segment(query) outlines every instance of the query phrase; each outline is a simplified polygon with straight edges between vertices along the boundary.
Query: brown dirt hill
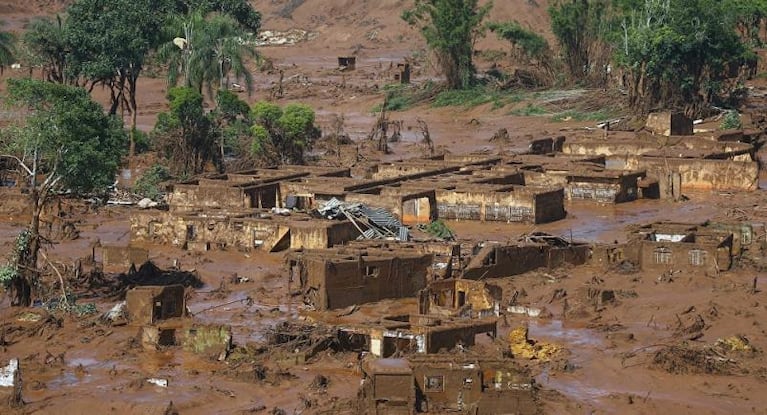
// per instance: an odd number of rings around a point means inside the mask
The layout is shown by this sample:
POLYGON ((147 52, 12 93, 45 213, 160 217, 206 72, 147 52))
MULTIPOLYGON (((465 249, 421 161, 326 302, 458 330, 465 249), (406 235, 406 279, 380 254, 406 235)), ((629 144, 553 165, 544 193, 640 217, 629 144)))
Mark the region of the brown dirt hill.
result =
MULTIPOLYGON (((259 0, 251 2, 263 15, 263 28, 271 30, 287 30, 293 28, 314 31, 319 34, 316 45, 331 48, 351 48, 361 45, 367 48, 402 48, 411 42, 414 46, 423 46, 423 40, 416 30, 405 23, 401 18, 402 11, 412 6, 413 0, 259 0)), ((551 39, 550 22, 547 12, 549 0, 506 0, 495 2, 487 21, 501 21, 516 20, 525 26, 551 39)), ((478 48, 499 48, 503 46, 491 34, 480 44, 478 48)))

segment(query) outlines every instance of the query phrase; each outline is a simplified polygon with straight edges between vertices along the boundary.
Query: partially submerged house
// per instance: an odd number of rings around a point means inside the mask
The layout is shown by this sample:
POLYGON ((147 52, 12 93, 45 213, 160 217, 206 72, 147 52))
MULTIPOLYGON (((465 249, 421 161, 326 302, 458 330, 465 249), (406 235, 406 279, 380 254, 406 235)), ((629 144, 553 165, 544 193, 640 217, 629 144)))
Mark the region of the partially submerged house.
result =
POLYGON ((272 252, 288 249, 313 249, 326 248, 356 239, 361 234, 351 222, 316 219, 306 214, 296 213, 289 216, 262 210, 248 213, 240 212, 224 212, 212 210, 207 213, 197 212, 187 212, 180 214, 156 210, 134 212, 131 216, 131 243, 150 243, 171 245, 194 251, 203 251, 219 249, 231 249, 246 251, 257 249, 272 252))
POLYGON ((498 316, 500 312, 500 305, 502 298, 502 289, 498 286, 482 282, 465 279, 445 279, 431 282, 425 289, 419 292, 419 313, 426 315, 443 315, 450 316, 455 315, 478 318, 493 316, 498 316))
POLYGON ((503 243, 499 242, 481 242, 474 247, 471 259, 462 271, 462 278, 470 279, 498 278, 521 274, 540 268, 552 269, 566 265, 582 265, 590 259, 592 248, 589 244, 569 241, 563 238, 542 233, 534 233, 520 237, 516 242, 503 243))
POLYGON ((493 317, 471 318, 456 318, 434 315, 411 314, 411 315, 388 316, 374 322, 343 323, 340 327, 341 336, 346 338, 349 344, 356 344, 360 349, 364 350, 377 357, 388 357, 404 354, 431 354, 450 351, 457 348, 461 349, 475 345, 477 335, 488 335, 495 338, 497 331, 497 318, 493 317))
POLYGON ((157 349, 163 347, 180 346, 191 352, 208 355, 215 358, 225 357, 232 348, 232 334, 230 326, 197 324, 188 317, 186 305, 184 285, 170 285, 166 286, 138 286, 127 291, 125 307, 130 325, 139 326, 138 339, 145 349, 157 349))
POLYGON ((385 248, 370 247, 366 248, 341 247, 324 250, 309 250, 291 253, 288 258, 289 274, 290 281, 298 285, 305 304, 314 310, 324 310, 337 309, 392 298, 414 297, 426 286, 431 271, 433 259, 432 254, 393 246, 385 248))
MULTIPOLYGON (((726 190, 751 191, 757 189, 759 168, 756 158, 756 149, 754 144, 733 140, 733 135, 714 134, 709 137, 697 135, 669 136, 640 133, 610 132, 608 138, 592 136, 586 136, 570 138, 563 144, 563 154, 605 157, 605 165, 615 169, 645 171, 647 176, 658 181, 659 196, 666 198, 678 198, 682 192, 693 191, 726 190)), ((741 131, 742 141, 757 141, 752 137, 744 137, 741 131)))
POLYGON ((528 370, 521 368, 512 360, 455 355, 431 355, 427 356, 414 356, 407 359, 376 359, 367 361, 362 365, 363 378, 358 396, 361 412, 365 414, 381 414, 450 413, 481 415, 507 414, 524 415, 539 413, 535 395, 534 381, 528 370))
POLYGON ((751 234, 747 228, 719 224, 710 226, 706 223, 702 224, 663 222, 658 222, 633 227, 629 232, 629 240, 624 244, 607 245, 597 248, 597 260, 609 266, 628 261, 643 270, 667 271, 680 270, 696 271, 713 275, 730 269, 735 257, 739 255, 744 238, 748 240, 751 234), (731 227, 740 231, 736 235, 727 228, 731 227))
POLYGON ((126 306, 129 320, 132 325, 153 325, 169 319, 185 317, 186 313, 185 295, 185 289, 183 285, 171 285, 167 286, 138 286, 127 291, 126 296, 126 306))

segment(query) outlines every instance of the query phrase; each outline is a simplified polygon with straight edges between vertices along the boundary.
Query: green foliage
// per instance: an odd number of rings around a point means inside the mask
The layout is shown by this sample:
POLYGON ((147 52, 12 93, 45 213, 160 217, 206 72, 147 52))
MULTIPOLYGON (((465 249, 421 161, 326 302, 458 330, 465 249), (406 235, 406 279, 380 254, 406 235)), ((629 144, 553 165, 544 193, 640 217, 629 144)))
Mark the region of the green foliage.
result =
POLYGON ((278 121, 283 114, 282 110, 278 105, 264 101, 258 101, 253 105, 251 110, 254 121, 258 124, 266 127, 264 128, 269 128, 276 127, 278 121))
POLYGON ((216 13, 226 15, 230 17, 242 28, 254 33, 259 31, 261 22, 261 14, 253 8, 247 0, 175 0, 175 11, 181 14, 187 15, 197 11, 203 14, 216 13))
POLYGON ((727 3, 717 0, 678 0, 665 3, 648 2, 629 18, 625 18, 623 34, 617 46, 617 62, 629 73, 629 97, 634 108, 646 111, 656 108, 679 108, 694 113, 724 94, 723 81, 746 60, 751 59, 752 53, 735 30, 737 17, 727 3))
POLYGON ((607 40, 615 26, 614 9, 620 1, 602 0, 558 0, 549 7, 548 12, 550 16, 552 30, 560 45, 565 64, 572 79, 580 83, 593 84, 604 84, 606 77, 605 69, 611 59, 611 52, 607 40))
POLYGON ((251 129, 253 140, 251 146, 251 151, 254 156, 269 163, 285 163, 290 164, 303 163, 305 152, 310 149, 313 143, 320 135, 320 131, 315 125, 315 113, 310 107, 302 104, 288 104, 282 109, 274 104, 263 102, 256 102, 252 108, 252 114, 255 125, 251 129))
POLYGON ((143 173, 143 174, 135 183, 133 189, 134 192, 142 196, 158 201, 164 193, 163 189, 160 186, 160 184, 173 178, 168 169, 164 166, 159 164, 155 164, 143 173))
POLYGON ((29 250, 30 238, 31 234, 29 230, 25 229, 20 232, 15 241, 7 263, 0 267, 0 283, 7 288, 13 280, 20 277, 19 266, 19 259, 29 250))
POLYGON ((492 2, 480 7, 477 0, 416 0, 413 8, 403 11, 402 18, 412 26, 418 26, 428 45, 435 54, 446 78, 449 89, 462 89, 467 88, 474 84, 475 68, 472 61, 473 47, 476 38, 482 34, 482 22, 492 6, 492 2))
POLYGON ((203 103, 203 97, 196 89, 185 87, 174 87, 169 89, 168 94, 170 111, 158 114, 158 119, 152 134, 154 144, 171 163, 171 171, 175 174, 186 177, 203 172, 208 162, 220 163, 219 154, 216 147, 216 139, 218 135, 214 124, 205 114, 203 103))
POLYGON ((221 155, 223 159, 224 154, 232 154, 236 156, 241 156, 249 152, 246 146, 250 144, 250 129, 252 126, 251 113, 251 109, 247 103, 242 100, 233 92, 226 90, 220 90, 216 98, 216 107, 212 114, 219 129, 220 136, 221 155))
MULTIPOLYGON (((10 65, 15 62, 15 46, 16 40, 12 33, 4 32, 0 31, 0 70, 4 67, 10 65)), ((0 20, 0 27, 5 23, 0 20)))
POLYGON ((455 240, 455 234, 443 220, 438 219, 420 227, 421 230, 431 235, 444 240, 455 240))
POLYGON ((724 116, 720 125, 720 129, 723 130, 738 129, 742 128, 742 122, 738 111, 731 110, 726 112, 724 116))
POLYGON ((194 88, 201 93, 205 89, 212 98, 214 90, 229 89, 233 76, 244 83, 249 93, 252 91, 253 83, 252 75, 246 66, 247 59, 258 59, 258 54, 253 46, 253 35, 246 32, 231 16, 223 14, 206 14, 199 10, 185 16, 175 16, 166 27, 168 41, 158 48, 157 58, 168 66, 168 81, 175 86, 183 75, 183 86, 194 88), (185 43, 182 47, 172 42, 173 38, 183 38, 185 43))
POLYGON ((545 58, 550 52, 548 42, 540 35, 532 31, 525 29, 515 21, 501 23, 495 22, 487 25, 488 29, 496 34, 497 36, 510 42, 514 47, 519 49, 526 58, 539 60, 545 58))
POLYGON ((25 52, 25 66, 42 66, 49 81, 60 83, 72 82, 71 75, 67 69, 70 46, 66 42, 64 21, 60 16, 56 16, 56 21, 46 17, 33 19, 22 37, 22 46, 25 52))
POLYGON ((133 133, 135 144, 135 152, 138 154, 144 153, 150 150, 151 146, 151 139, 149 135, 145 132, 141 130, 135 129, 133 133))
POLYGON ((91 100, 85 89, 29 79, 15 80, 11 78, 8 82, 8 103, 31 110, 24 125, 16 130, 4 144, 6 151, 12 154, 38 154, 38 167, 50 176, 49 184, 78 193, 102 190, 112 184, 125 147, 126 137, 120 120, 106 115, 99 104, 91 100))

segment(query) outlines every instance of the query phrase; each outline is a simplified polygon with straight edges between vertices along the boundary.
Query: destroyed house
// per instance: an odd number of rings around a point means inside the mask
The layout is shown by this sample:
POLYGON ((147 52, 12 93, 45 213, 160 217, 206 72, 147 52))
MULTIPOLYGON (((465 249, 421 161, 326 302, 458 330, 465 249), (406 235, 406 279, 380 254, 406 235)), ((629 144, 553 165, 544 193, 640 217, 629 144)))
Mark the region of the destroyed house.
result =
POLYGON ((245 251, 256 249, 272 252, 288 249, 315 249, 331 247, 357 238, 361 234, 351 222, 316 219, 306 214, 293 212, 289 217, 268 211, 232 212, 210 210, 208 213, 188 212, 183 214, 154 210, 132 212, 131 217, 131 243, 163 244, 176 246, 193 251, 224 250, 230 249, 245 251))
POLYGON ((426 315, 456 315, 481 318, 491 316, 498 316, 500 311, 500 305, 502 298, 502 289, 498 286, 482 282, 465 279, 446 279, 432 282, 423 290, 419 294, 419 313, 426 315))
POLYGON ((165 320, 183 317, 186 315, 185 292, 183 285, 170 285, 168 286, 141 286, 133 288, 127 291, 126 296, 126 307, 129 321, 134 325, 142 326, 157 324, 165 320))
POLYGON ((340 334, 347 344, 357 345, 362 350, 367 351, 376 357, 389 357, 401 354, 431 354, 461 349, 475 345, 477 336, 483 334, 495 337, 497 333, 497 318, 493 317, 473 318, 455 318, 447 316, 411 314, 413 315, 387 316, 376 322, 353 322, 341 324, 340 334))
POLYGON ((523 176, 522 184, 529 186, 540 186, 563 187, 567 200, 580 200, 595 201, 601 203, 619 203, 633 201, 640 197, 647 197, 640 194, 637 183, 647 175, 643 170, 630 170, 607 168, 605 157, 597 155, 593 156, 574 155, 558 153, 545 155, 522 154, 504 158, 503 162, 493 167, 492 171, 496 173, 512 171, 519 171, 523 176))
POLYGON ((709 229, 701 225, 664 222, 660 222, 638 227, 630 232, 628 241, 623 252, 612 261, 627 260, 639 265, 643 270, 657 270, 661 271, 686 269, 692 271, 698 270, 712 274, 729 270, 733 261, 733 236, 732 232, 709 229))
POLYGON ((363 249, 337 248, 324 250, 308 250, 290 254, 288 260, 290 281, 298 283, 305 304, 316 310, 324 310, 337 309, 392 298, 415 297, 426 285, 432 265, 432 255, 404 249, 363 249))
POLYGON ((470 261, 463 270, 462 277, 468 279, 498 278, 521 274, 540 268, 552 269, 566 265, 582 265, 590 259, 592 247, 588 244, 568 241, 560 237, 539 233, 522 236, 516 243, 483 242, 473 247, 473 255, 470 261))
POLYGON ((538 413, 533 377, 511 360, 453 355, 432 355, 428 356, 413 356, 406 359, 376 359, 367 361, 362 365, 363 378, 358 396, 362 413, 371 414, 455 413, 478 415, 525 415, 538 413))
POLYGON ((607 166, 614 169, 645 171, 648 177, 657 180, 661 197, 678 197, 680 192, 700 190, 742 190, 749 191, 757 189, 759 167, 756 159, 754 146, 746 143, 727 141, 720 142, 697 136, 668 137, 640 134, 615 133, 611 132, 608 140, 594 137, 583 137, 568 139, 563 147, 563 152, 569 154, 605 156, 607 166))

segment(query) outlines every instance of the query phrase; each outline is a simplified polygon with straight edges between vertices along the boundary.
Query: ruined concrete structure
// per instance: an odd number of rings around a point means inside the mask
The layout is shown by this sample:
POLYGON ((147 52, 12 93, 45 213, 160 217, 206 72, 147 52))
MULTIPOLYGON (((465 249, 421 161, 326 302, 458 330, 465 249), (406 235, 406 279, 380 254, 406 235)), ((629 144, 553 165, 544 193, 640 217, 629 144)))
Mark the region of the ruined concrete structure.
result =
POLYGON ((104 267, 107 268, 113 267, 122 270, 127 269, 133 265, 141 265, 149 260, 148 254, 148 250, 144 248, 131 246, 103 245, 101 247, 101 261, 104 267))
POLYGON ((298 285, 305 304, 316 310, 336 309, 392 298, 415 297, 426 285, 432 266, 433 258, 431 254, 403 247, 372 247, 353 247, 322 250, 313 250, 291 253, 288 258, 290 281, 298 285))
POLYGON ((643 270, 667 271, 680 270, 698 271, 712 276, 730 269, 736 256, 740 255, 741 249, 751 243, 752 232, 749 226, 730 224, 700 224, 659 222, 636 227, 629 232, 629 239, 627 243, 597 248, 597 256, 599 261, 609 265, 627 261, 639 266, 643 270))
POLYGON ((473 254, 470 261, 463 269, 461 274, 463 278, 470 279, 498 278, 521 274, 540 268, 553 269, 567 264, 574 265, 580 265, 586 263, 591 257, 592 247, 588 244, 568 241, 562 238, 542 233, 534 233, 520 237, 515 243, 485 242, 477 244, 473 249, 473 254))
POLYGON ((126 294, 126 311, 130 325, 139 326, 138 340, 145 349, 154 350, 164 347, 180 346, 185 350, 219 359, 225 357, 232 348, 232 334, 231 327, 226 325, 208 325, 198 324, 188 318, 187 314, 184 285, 170 285, 166 286, 140 286, 130 289, 126 294))
POLYGON ((477 335, 486 334, 495 337, 497 333, 497 318, 493 317, 475 318, 455 318, 431 315, 411 314, 413 315, 388 316, 374 322, 353 322, 341 324, 341 333, 346 336, 350 344, 357 344, 360 349, 367 351, 374 356, 381 357, 388 357, 405 353, 430 354, 445 352, 460 348, 473 346, 477 335))
POLYGON ((762 134, 758 132, 731 131, 692 136, 663 136, 638 133, 610 132, 606 140, 603 136, 585 136, 570 138, 563 144, 563 153, 571 155, 604 157, 604 165, 616 169, 623 169, 646 172, 647 177, 657 182, 659 196, 666 198, 678 198, 682 192, 709 190, 749 191, 757 189, 759 168, 756 158, 756 148, 754 144, 759 141, 762 134))
MULTIPOLYGON (((683 192, 695 190, 753 190, 757 188, 759 167, 754 153, 763 136, 757 131, 729 131, 691 136, 616 132, 568 137, 542 138, 531 141, 529 153, 503 156, 471 155, 447 155, 374 164, 367 167, 364 177, 352 177, 350 169, 303 166, 285 166, 203 177, 173 185, 169 190, 167 211, 144 211, 135 213, 131 220, 132 242, 170 244, 193 250, 226 249, 279 251, 284 249, 327 248, 359 238, 364 231, 352 222, 319 220, 303 212, 312 211, 331 199, 385 209, 406 226, 427 223, 436 219, 533 223, 545 223, 565 218, 565 200, 603 203, 621 203, 643 198, 681 198, 683 192)), ((687 128, 672 128, 676 123, 687 125, 680 117, 652 118, 650 123, 669 124, 671 133, 687 133, 687 128)))
POLYGON ((427 288, 419 292, 419 313, 426 315, 457 315, 469 317, 480 318, 499 315, 502 296, 502 289, 494 285, 466 279, 449 279, 431 282, 427 288))
POLYGON ((528 371, 521 368, 511 360, 481 358, 457 355, 441 355, 437 356, 414 356, 407 359, 378 359, 364 362, 363 377, 359 395, 360 413, 373 414, 454 413, 480 415, 515 414, 522 415, 538 413, 533 379, 528 371))
POLYGON ((133 288, 127 291, 126 296, 126 306, 129 320, 132 325, 151 325, 174 318, 179 318, 186 315, 186 308, 184 292, 185 288, 181 285, 171 285, 169 286, 141 286, 133 288))
POLYGON ((653 113, 649 114, 646 123, 646 128, 655 134, 667 136, 674 136, 693 135, 693 121, 682 113, 659 112, 661 113, 653 113))

